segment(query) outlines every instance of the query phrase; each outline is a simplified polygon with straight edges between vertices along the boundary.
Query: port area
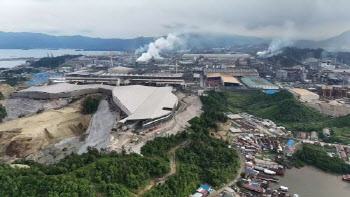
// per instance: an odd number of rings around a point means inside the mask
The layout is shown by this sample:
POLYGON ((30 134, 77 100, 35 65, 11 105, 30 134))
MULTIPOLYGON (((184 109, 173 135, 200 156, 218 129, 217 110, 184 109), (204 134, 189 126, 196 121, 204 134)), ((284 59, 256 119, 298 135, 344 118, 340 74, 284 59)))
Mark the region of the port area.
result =
POLYGON ((241 167, 236 179, 211 192, 208 196, 215 197, 228 195, 245 197, 246 196, 271 196, 278 197, 299 196, 296 194, 290 194, 288 185, 280 185, 279 178, 284 175, 285 171, 293 167, 287 158, 293 154, 298 148, 301 143, 298 139, 293 138, 291 132, 282 127, 278 126, 272 121, 256 117, 252 115, 245 113, 234 114, 230 113, 226 113, 229 120, 225 123, 218 124, 219 129, 211 131, 211 136, 215 138, 227 141, 230 148, 234 148, 238 151, 241 158, 241 167))

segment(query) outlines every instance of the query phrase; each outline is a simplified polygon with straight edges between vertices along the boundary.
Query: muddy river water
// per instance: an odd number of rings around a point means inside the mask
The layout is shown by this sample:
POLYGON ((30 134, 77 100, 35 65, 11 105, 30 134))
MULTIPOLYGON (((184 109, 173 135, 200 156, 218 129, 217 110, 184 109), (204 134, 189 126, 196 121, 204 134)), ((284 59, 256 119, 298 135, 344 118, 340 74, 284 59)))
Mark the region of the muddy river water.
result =
POLYGON ((284 177, 279 177, 280 185, 287 186, 291 194, 297 194, 301 197, 350 197, 350 182, 346 182, 341 180, 341 175, 337 175, 324 172, 316 168, 310 166, 306 166, 300 169, 295 168, 286 170, 284 177))

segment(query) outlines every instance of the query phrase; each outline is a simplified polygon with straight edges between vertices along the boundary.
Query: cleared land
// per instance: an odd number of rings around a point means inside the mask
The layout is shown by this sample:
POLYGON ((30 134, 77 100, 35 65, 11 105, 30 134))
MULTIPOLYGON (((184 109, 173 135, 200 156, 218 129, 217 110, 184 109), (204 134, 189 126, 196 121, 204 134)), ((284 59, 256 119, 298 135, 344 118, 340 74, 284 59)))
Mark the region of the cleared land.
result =
POLYGON ((48 145, 59 142, 60 140, 71 137, 80 135, 85 131, 89 124, 90 119, 90 115, 85 115, 81 114, 80 109, 81 102, 76 102, 64 108, 54 110, 50 110, 34 115, 13 120, 0 124, 0 156, 6 158, 6 156, 15 157, 22 157, 28 155, 37 151, 48 145))

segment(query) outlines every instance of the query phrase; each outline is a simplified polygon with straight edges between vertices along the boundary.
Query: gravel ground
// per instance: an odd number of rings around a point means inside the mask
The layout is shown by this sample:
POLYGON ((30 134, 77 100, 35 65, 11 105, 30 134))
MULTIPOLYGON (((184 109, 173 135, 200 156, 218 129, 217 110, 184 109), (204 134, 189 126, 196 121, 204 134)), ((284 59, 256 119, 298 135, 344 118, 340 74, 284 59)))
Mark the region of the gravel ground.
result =
POLYGON ((89 134, 85 140, 85 144, 79 149, 78 154, 83 154, 81 153, 87 152, 87 148, 90 147, 94 147, 100 150, 107 147, 112 129, 115 122, 115 115, 111 112, 110 111, 108 102, 106 100, 102 100, 99 105, 97 112, 93 115, 88 129, 85 134, 89 134))
POLYGON ((5 106, 7 113, 7 117, 4 118, 4 121, 8 121, 11 120, 16 119, 21 115, 30 115, 34 114, 40 110, 43 109, 47 110, 50 109, 59 108, 69 104, 68 100, 66 99, 46 100, 38 100, 23 98, 17 98, 13 99, 7 99, 3 101, 3 105, 5 106))

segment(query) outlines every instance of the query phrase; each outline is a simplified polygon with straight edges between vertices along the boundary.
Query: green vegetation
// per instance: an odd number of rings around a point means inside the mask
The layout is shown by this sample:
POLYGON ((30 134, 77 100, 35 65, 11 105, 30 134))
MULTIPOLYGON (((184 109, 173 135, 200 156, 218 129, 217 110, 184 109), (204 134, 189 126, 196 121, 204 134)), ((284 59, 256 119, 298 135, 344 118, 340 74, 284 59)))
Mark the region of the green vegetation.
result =
POLYGON ((341 128, 336 127, 332 127, 331 129, 330 127, 331 132, 331 136, 330 137, 326 137, 322 136, 323 141, 329 143, 337 143, 346 144, 350 144, 350 127, 339 127, 341 128))
MULTIPOLYGON (((338 142, 346 144, 350 144, 350 115, 339 117, 333 117, 325 115, 312 108, 305 105, 296 100, 291 93, 285 90, 279 92, 271 95, 266 94, 260 91, 254 90, 249 91, 235 90, 231 91, 228 91, 224 93, 219 93, 227 99, 221 103, 227 103, 226 109, 234 113, 247 112, 256 116, 269 119, 274 121, 278 124, 285 126, 288 129, 294 131, 317 131, 321 134, 322 129, 330 126, 332 135, 331 137, 324 137, 321 135, 326 142, 338 142)), ((218 95, 220 94, 214 92, 210 94, 218 95)))
POLYGON ((37 61, 32 63, 31 66, 36 68, 41 67, 52 69, 59 67, 59 65, 63 64, 64 63, 68 60, 76 58, 82 56, 80 55, 62 55, 64 56, 50 57, 46 57, 42 58, 37 61))
POLYGON ((0 77, 4 78, 5 79, 5 83, 11 85, 11 86, 15 86, 19 84, 20 83, 27 81, 26 77, 24 77, 24 74, 26 74, 40 72, 40 70, 28 67, 29 68, 17 68, 5 70, 2 70, 0 77))
POLYGON ((172 197, 177 196, 181 197, 193 193, 200 182, 206 182, 214 186, 219 186, 235 177, 239 166, 239 159, 235 150, 228 148, 228 144, 220 140, 209 137, 209 127, 213 130, 216 126, 215 122, 227 120, 221 110, 225 109, 221 101, 210 96, 202 98, 204 114, 190 121, 191 125, 187 130, 179 134, 155 139, 146 143, 141 152, 143 156, 133 154, 101 153, 94 149, 89 148, 87 153, 81 155, 71 154, 56 164, 44 165, 29 160, 20 160, 16 163, 30 165, 29 169, 12 168, 5 164, 0 164, 0 196, 121 196, 125 197, 132 196, 146 185, 151 180, 170 171, 168 152, 177 145, 185 143, 184 147, 176 149, 176 157, 177 171, 162 184, 154 187, 142 196, 150 197, 167 196, 172 197))
POLYGON ((170 149, 170 148, 174 147, 187 139, 188 139, 189 136, 187 132, 183 132, 180 134, 175 135, 168 137, 157 137, 153 140, 152 141, 148 141, 141 149, 141 153, 145 156, 150 157, 158 156, 168 160, 168 154, 167 154, 170 149))
POLYGON ((14 169, 4 165, 0 165, 0 196, 95 196, 99 193, 105 194, 102 196, 132 196, 130 192, 137 189, 146 183, 149 179, 160 175, 169 171, 169 163, 156 158, 148 158, 142 157, 136 154, 124 155, 113 153, 100 154, 96 149, 89 149, 87 153, 80 155, 72 154, 56 164, 46 166, 30 161, 23 160, 16 162, 18 163, 31 165, 31 169, 14 169))
POLYGON ((337 157, 329 157, 326 153, 325 149, 323 147, 316 145, 307 144, 303 144, 303 145, 302 149, 296 152, 293 156, 293 157, 298 159, 306 163, 306 164, 313 165, 323 170, 336 173, 340 173, 345 174, 350 173, 350 165, 346 163, 345 162, 345 161, 337 157))
POLYGON ((247 112, 256 116, 269 119, 274 121, 277 123, 282 125, 291 130, 299 130, 304 131, 321 130, 325 127, 325 123, 330 117, 322 114, 314 109, 304 105, 295 99, 291 93, 285 90, 279 92, 271 95, 266 94, 260 91, 255 90, 251 91, 228 91, 225 95, 227 99, 227 109, 235 113, 243 112, 247 112))
POLYGON ((322 49, 303 49, 291 47, 287 47, 282 50, 282 53, 272 57, 269 57, 268 60, 273 62, 277 62, 284 67, 291 67, 296 65, 300 65, 303 60, 309 57, 313 57, 318 59, 322 57, 322 53, 325 51, 322 49))
POLYGON ((4 100, 5 98, 2 92, 0 92, 0 100, 4 100))
POLYGON ((14 76, 10 77, 6 78, 6 79, 5 83, 11 85, 11 86, 15 86, 21 83, 26 81, 27 79, 24 77, 15 77, 14 76))
POLYGON ((96 96, 88 96, 88 98, 87 96, 83 102, 82 111, 85 114, 92 114, 97 111, 100 100, 100 98, 96 96))
POLYGON ((238 156, 235 150, 228 148, 228 144, 220 140, 209 137, 209 127, 213 129, 216 128, 215 122, 220 121, 226 121, 227 119, 223 112, 225 108, 224 97, 220 93, 215 94, 211 94, 207 97, 202 97, 203 109, 204 111, 200 118, 196 117, 190 121, 191 126, 187 130, 188 134, 183 134, 166 139, 158 138, 153 141, 147 143, 142 150, 142 154, 146 155, 151 152, 153 157, 154 155, 163 156, 175 144, 185 138, 184 136, 187 135, 186 139, 190 139, 190 144, 182 148, 179 148, 176 152, 177 171, 176 174, 168 178, 164 184, 154 187, 143 195, 146 197, 171 196, 185 196, 194 192, 200 182, 205 182, 213 186, 219 186, 231 180, 236 176, 239 165, 239 161, 238 156), (154 150, 149 152, 149 146, 159 149, 159 151, 154 150))
POLYGON ((2 122, 2 119, 6 117, 7 115, 6 110, 4 106, 0 104, 0 122, 2 122))

